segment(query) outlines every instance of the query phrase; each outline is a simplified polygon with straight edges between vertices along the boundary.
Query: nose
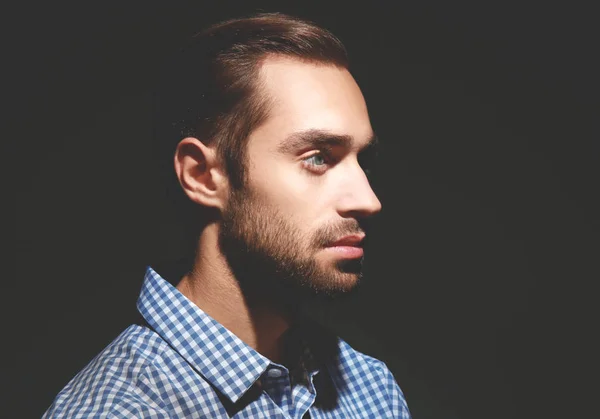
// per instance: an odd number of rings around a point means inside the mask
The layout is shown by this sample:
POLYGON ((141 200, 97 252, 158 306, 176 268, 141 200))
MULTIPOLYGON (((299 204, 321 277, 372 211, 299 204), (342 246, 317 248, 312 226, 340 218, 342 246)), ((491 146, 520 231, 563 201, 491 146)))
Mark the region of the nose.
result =
POLYGON ((343 193, 338 206, 338 211, 341 216, 345 218, 351 217, 354 218, 366 218, 374 215, 381 211, 382 205, 372 188, 366 175, 360 166, 356 164, 357 168, 349 173, 343 187, 343 193))

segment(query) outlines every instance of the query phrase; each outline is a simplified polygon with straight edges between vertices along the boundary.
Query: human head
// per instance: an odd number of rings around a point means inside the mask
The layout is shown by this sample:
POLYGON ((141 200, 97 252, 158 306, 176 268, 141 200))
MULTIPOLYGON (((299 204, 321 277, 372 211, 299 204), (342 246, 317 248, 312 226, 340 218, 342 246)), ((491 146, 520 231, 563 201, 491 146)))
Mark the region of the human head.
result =
POLYGON ((231 19, 214 25, 195 35, 169 64, 160 89, 158 101, 162 121, 171 127, 174 140, 169 146, 174 149, 179 140, 188 136, 198 138, 207 146, 214 145, 217 155, 222 162, 233 188, 239 189, 245 181, 246 165, 246 143, 251 132, 268 116, 269 100, 262 92, 259 76, 260 67, 267 57, 276 55, 299 59, 305 62, 328 64, 347 69, 349 64, 345 48, 338 38, 326 30, 310 22, 280 13, 262 13, 250 17, 231 19))
POLYGON ((358 156, 371 149, 374 138, 363 97, 348 70, 348 61, 342 43, 327 31, 313 24, 281 14, 267 14, 244 19, 231 20, 211 27, 196 38, 186 53, 189 60, 176 68, 188 77, 178 77, 179 97, 175 109, 181 137, 176 156, 186 155, 185 146, 214 152, 216 164, 228 178, 228 199, 215 205, 212 197, 207 201, 184 187, 191 200, 209 207, 216 206, 220 223, 219 244, 238 278, 250 272, 270 277, 281 275, 296 285, 304 285, 316 291, 334 292, 350 288, 343 276, 359 277, 361 260, 328 256, 329 262, 318 261, 314 254, 345 234, 363 234, 362 220, 379 211, 380 206, 358 161, 358 156), (324 152, 310 157, 330 159, 337 167, 329 181, 316 186, 315 173, 299 172, 298 157, 291 158, 306 144, 324 152), (321 195, 322 214, 316 214, 298 193, 308 192, 311 184, 313 193, 321 195), (275 175, 289 182, 271 182, 266 173, 271 166, 275 175), (264 160, 267 154, 274 158, 264 160))

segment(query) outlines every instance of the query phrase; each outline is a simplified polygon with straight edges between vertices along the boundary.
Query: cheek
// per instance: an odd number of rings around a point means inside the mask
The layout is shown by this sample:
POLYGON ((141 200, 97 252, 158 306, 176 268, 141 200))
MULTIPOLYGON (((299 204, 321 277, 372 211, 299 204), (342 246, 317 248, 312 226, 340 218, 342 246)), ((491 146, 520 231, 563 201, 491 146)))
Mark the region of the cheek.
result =
POLYGON ((294 182, 291 176, 286 182, 282 182, 277 197, 277 204, 283 214, 301 230, 303 234, 309 234, 316 227, 318 227, 319 221, 327 212, 325 206, 326 197, 317 187, 307 187, 305 182, 294 182))
POLYGON ((304 212, 305 208, 309 207, 315 195, 314 185, 311 185, 293 164, 289 163, 283 163, 271 160, 261 166, 257 161, 249 171, 249 186, 262 201, 268 202, 283 212, 289 214, 295 212, 304 212), (261 170, 262 167, 266 168, 261 170))
POLYGON ((282 191, 287 190, 291 174, 288 165, 284 164, 267 151, 258 150, 249 155, 248 175, 249 185, 252 189, 267 197, 278 191, 282 191))
POLYGON ((250 166, 249 177, 249 186, 255 193, 258 200, 269 206, 303 234, 308 234, 323 223, 322 219, 327 213, 327 207, 332 205, 329 201, 332 193, 326 193, 327 186, 325 177, 308 175, 298 164, 293 162, 279 161, 270 157, 262 162, 254 158, 254 164, 250 166))

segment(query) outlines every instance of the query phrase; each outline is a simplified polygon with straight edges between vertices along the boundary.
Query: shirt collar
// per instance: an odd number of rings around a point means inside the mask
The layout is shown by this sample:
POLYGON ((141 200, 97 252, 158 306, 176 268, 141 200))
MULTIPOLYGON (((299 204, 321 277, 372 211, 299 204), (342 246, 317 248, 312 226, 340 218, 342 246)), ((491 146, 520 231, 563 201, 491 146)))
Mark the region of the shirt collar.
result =
POLYGON ((149 266, 146 273, 137 305, 139 311, 151 327, 164 339, 209 382, 233 402, 237 402, 265 371, 271 362, 245 343, 194 304, 149 266))

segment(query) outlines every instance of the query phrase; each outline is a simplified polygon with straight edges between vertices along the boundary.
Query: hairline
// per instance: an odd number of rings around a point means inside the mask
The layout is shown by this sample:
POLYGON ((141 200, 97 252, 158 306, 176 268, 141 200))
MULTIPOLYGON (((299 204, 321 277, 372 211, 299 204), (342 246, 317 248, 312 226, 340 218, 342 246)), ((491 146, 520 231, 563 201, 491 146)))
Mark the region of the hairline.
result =
MULTIPOLYGON (((270 93, 264 73, 265 64, 279 61, 284 62, 295 62, 310 65, 332 67, 344 70, 349 71, 348 65, 341 65, 332 61, 328 61, 327 58, 322 59, 308 58, 299 56, 292 54, 268 52, 256 61, 254 69, 255 71, 255 76, 250 85, 251 91, 248 97, 248 102, 257 101, 254 105, 247 103, 246 105, 258 110, 262 115, 259 122, 248 132, 241 153, 242 161, 239 162, 244 168, 248 162, 248 157, 247 152, 251 137, 254 132, 266 123, 272 116, 271 112, 273 108, 277 103, 277 99, 270 93)), ((247 174, 244 169, 242 183, 246 183, 247 178, 247 174)), ((371 137, 376 137, 374 133, 371 137)), ((371 140, 368 145, 371 145, 371 140)))

